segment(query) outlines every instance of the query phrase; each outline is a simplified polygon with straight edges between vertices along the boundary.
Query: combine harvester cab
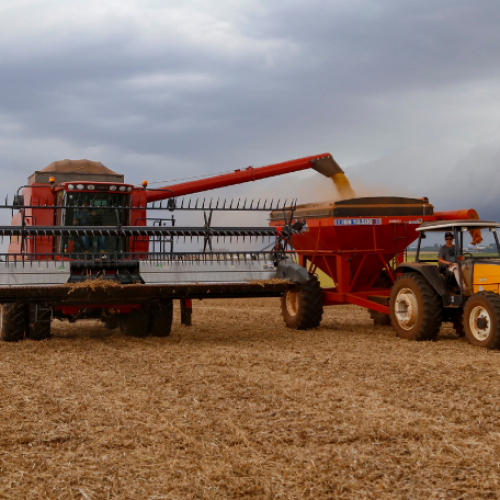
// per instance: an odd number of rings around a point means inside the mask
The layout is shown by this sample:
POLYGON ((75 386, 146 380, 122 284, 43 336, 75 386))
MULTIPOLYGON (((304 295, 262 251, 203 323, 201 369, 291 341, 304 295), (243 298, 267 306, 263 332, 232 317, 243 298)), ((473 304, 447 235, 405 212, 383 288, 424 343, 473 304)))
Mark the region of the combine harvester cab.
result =
MULTIPOLYGON (((190 324, 191 298, 282 296, 286 290, 306 285, 315 278, 293 260, 287 247, 296 230, 286 223, 279 229, 272 227, 213 227, 212 216, 221 211, 260 211, 264 213, 286 206, 267 202, 194 202, 178 197, 212 189, 310 168, 332 175, 336 167, 330 155, 319 155, 269 166, 240 170, 206 179, 152 189, 125 183, 123 176, 104 167, 101 163, 85 160, 56 162, 29 177, 29 184, 19 189, 12 203, 3 206, 13 213, 11 226, 0 227, 0 235, 9 238, 9 249, 0 262, 1 339, 8 341, 20 340, 26 337, 37 340, 50 337, 51 319, 58 318, 73 321, 86 318, 100 318, 108 328, 120 327, 127 335, 142 336, 149 335, 168 336, 172 322, 172 299, 181 299, 182 323, 190 324), (197 227, 177 227, 175 217, 177 211, 203 212, 203 222, 197 227), (224 245, 234 243, 239 245, 235 251, 214 251, 211 244, 219 242, 224 245), (268 250, 241 249, 241 243, 257 241, 268 250), (181 251, 176 250, 179 244, 185 245, 181 251)), ((317 326, 321 318, 322 304, 318 299, 316 314, 309 326, 317 326)))

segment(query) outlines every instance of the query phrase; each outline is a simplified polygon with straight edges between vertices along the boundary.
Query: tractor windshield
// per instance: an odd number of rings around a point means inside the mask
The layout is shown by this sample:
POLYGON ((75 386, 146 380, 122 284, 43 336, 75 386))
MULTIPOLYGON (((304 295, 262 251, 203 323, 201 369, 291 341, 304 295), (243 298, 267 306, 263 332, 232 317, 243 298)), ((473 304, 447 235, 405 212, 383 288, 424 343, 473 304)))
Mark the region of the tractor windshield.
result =
POLYGON ((111 236, 99 234, 99 226, 110 226, 125 225, 127 221, 128 211, 119 207, 128 207, 129 195, 122 193, 99 193, 77 192, 66 192, 59 197, 58 204, 62 207, 58 216, 62 226, 90 226, 95 228, 95 234, 87 236, 72 236, 60 237, 59 252, 97 252, 110 253, 126 251, 126 238, 121 236, 111 236))

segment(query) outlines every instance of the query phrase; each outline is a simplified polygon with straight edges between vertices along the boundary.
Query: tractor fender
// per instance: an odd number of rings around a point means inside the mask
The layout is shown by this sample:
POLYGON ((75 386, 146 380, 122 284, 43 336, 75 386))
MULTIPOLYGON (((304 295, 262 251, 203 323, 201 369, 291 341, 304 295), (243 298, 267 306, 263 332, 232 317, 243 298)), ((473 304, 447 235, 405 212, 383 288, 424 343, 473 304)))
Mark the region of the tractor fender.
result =
POLYGON ((407 262, 398 266, 395 273, 400 273, 417 272, 421 274, 441 297, 444 297, 449 295, 438 268, 435 264, 421 263, 413 263, 407 262))

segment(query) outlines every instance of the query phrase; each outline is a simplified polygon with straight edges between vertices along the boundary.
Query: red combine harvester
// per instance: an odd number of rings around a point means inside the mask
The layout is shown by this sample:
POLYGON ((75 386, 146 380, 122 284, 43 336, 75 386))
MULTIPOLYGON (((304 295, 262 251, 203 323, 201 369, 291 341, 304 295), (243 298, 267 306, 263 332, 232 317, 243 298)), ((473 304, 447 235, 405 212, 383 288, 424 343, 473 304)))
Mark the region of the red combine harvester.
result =
POLYGON ((86 318, 100 318, 109 329, 118 327, 129 336, 169 336, 172 323, 172 299, 180 299, 182 323, 190 324, 192 298, 281 296, 285 321, 291 328, 304 329, 319 326, 324 305, 351 303, 367 307, 383 321, 388 311, 387 300, 394 277, 395 265, 403 260, 405 248, 417 238, 416 229, 422 221, 477 217, 476 212, 435 213, 428 201, 400 198, 352 199, 330 204, 290 206, 264 202, 194 201, 179 198, 195 193, 312 168, 329 178, 344 173, 327 153, 267 166, 246 169, 199 180, 152 189, 145 182, 140 186, 124 183, 124 177, 98 163, 85 160, 56 162, 31 176, 27 185, 20 188, 12 203, 2 207, 13 211, 12 225, 0 227, 0 235, 10 237, 9 250, 0 263, 1 339, 8 341, 49 338, 52 317, 74 321, 86 318), (271 225, 264 227, 212 227, 212 215, 221 211, 271 211, 271 225), (247 240, 267 239, 272 250, 212 251, 212 241, 239 242, 247 240), (204 223, 198 227, 176 227, 174 213, 182 211, 204 212, 204 223), (314 273, 319 268, 332 278, 334 286, 322 290, 314 273), (177 250, 177 245, 203 242, 203 251, 177 250))
POLYGON ((279 203, 202 202, 178 199, 185 195, 311 168, 330 176, 340 169, 329 154, 323 154, 258 168, 249 168, 200 180, 148 190, 146 181, 139 187, 124 182, 123 176, 108 169, 100 163, 85 160, 56 162, 30 176, 28 184, 19 189, 11 205, 7 201, 3 207, 13 211, 12 225, 0 227, 0 235, 10 237, 9 249, 0 262, 1 339, 14 342, 23 338, 42 339, 49 337, 52 317, 74 321, 85 318, 100 318, 108 328, 120 327, 128 336, 169 335, 172 322, 172 299, 180 299, 183 324, 190 324, 192 298, 282 296, 285 290, 306 283, 310 279, 306 271, 292 260, 287 250, 287 241, 295 229, 280 231, 270 227, 212 227, 212 214, 222 211, 268 211, 279 207, 279 203), (212 241, 239 242, 252 239, 271 240, 271 251, 212 251, 212 241), (177 227, 173 213, 179 211, 200 211, 204 213, 204 224, 197 227, 177 227), (194 244, 203 241, 203 252, 173 251, 178 243, 194 244))

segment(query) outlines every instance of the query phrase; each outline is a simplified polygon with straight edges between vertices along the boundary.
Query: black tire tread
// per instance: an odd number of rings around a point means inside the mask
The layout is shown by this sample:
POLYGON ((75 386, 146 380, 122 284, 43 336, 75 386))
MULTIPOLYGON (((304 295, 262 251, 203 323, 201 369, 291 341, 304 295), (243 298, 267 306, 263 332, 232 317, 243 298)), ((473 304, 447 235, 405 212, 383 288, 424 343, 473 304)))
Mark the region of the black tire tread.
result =
POLYGON ((138 309, 133 309, 129 314, 124 314, 121 320, 121 329, 125 335, 141 338, 149 335, 150 329, 150 309, 144 306, 138 309))
POLYGON ((2 328, 0 334, 1 340, 8 342, 16 342, 24 339, 26 324, 26 304, 14 303, 12 304, 6 304, 2 305, 0 314, 2 314, 2 328))
POLYGON ((155 308, 151 310, 151 314, 150 335, 157 337, 168 337, 171 333, 173 318, 173 303, 172 299, 166 299, 158 302, 158 304, 155 308))
POLYGON ((288 327, 298 330, 306 330, 319 327, 322 319, 324 302, 322 290, 319 282, 316 276, 312 276, 310 280, 299 290, 299 306, 295 317, 289 316, 286 306, 286 293, 281 299, 283 319, 288 327))
POLYGON ((51 337, 51 310, 47 308, 38 308, 38 315, 36 312, 36 306, 29 306, 28 319, 28 323, 26 331, 26 337, 32 340, 36 340, 36 341, 48 339, 51 337))
POLYGON ((422 341, 430 341, 435 340, 440 329, 443 318, 443 311, 442 300, 426 279, 420 273, 405 273, 398 278, 395 283, 391 294, 390 301, 391 322, 393 327, 399 336, 409 340, 422 341), (395 292, 402 280, 410 279, 419 290, 422 300, 422 305, 421 309, 424 314, 418 330, 406 337, 400 333, 394 312, 394 301, 396 294, 395 292))

